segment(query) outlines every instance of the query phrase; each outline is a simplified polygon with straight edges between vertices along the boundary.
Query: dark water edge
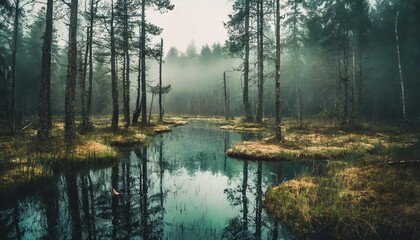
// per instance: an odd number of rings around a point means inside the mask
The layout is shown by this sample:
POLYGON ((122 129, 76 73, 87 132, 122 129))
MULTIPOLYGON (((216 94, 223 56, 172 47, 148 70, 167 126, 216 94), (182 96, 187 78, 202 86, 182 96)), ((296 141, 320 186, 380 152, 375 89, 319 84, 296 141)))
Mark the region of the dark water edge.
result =
POLYGON ((115 166, 97 170, 55 172, 54 180, 42 186, 21 192, 17 199, 13 196, 2 196, 0 200, 0 239, 166 239, 290 239, 291 237, 279 224, 271 221, 262 207, 263 195, 267 188, 283 181, 288 180, 305 171, 311 172, 312 162, 294 162, 268 163, 236 160, 225 156, 225 152, 233 144, 258 137, 251 133, 238 133, 220 130, 217 125, 206 122, 198 121, 176 128, 171 132, 156 136, 154 143, 149 146, 137 146, 120 152, 120 162, 115 166), (111 191, 112 187, 120 192, 121 196, 112 196, 111 191))

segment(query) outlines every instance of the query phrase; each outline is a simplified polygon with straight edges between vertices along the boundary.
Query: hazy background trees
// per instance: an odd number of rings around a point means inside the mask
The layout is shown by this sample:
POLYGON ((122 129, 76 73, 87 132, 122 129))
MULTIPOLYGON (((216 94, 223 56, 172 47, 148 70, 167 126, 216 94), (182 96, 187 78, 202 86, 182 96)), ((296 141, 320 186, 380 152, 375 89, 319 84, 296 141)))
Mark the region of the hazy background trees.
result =
MULTIPOLYGON (((347 122, 362 120, 403 120, 403 109, 395 26, 397 23, 401 70, 404 82, 406 119, 417 119, 420 115, 420 81, 420 32, 420 4, 418 0, 396 1, 378 0, 373 6, 368 0, 281 0, 281 87, 282 115, 300 119, 316 116, 347 122)), ((179 49, 169 46, 164 47, 163 85, 172 85, 171 93, 163 95, 164 114, 225 115, 225 99, 222 73, 226 71, 226 91, 231 115, 253 117, 259 108, 264 118, 275 116, 275 1, 267 1, 263 7, 264 18, 258 18, 258 1, 236 0, 233 4, 232 15, 226 25, 229 34, 227 43, 209 43, 203 46, 195 46, 194 41, 185 49, 179 49), (249 38, 245 33, 247 18, 247 2, 249 6, 249 38), (263 96, 258 92, 261 75, 264 81, 263 96), (259 41, 264 54, 258 58, 259 41), (264 29, 258 31, 257 18, 264 29), (263 62, 263 71, 257 74, 263 62), (262 31, 263 40, 257 38, 262 31), (257 106, 262 100, 263 108, 257 106), (249 53, 248 69, 246 58, 249 53)), ((19 126, 37 122, 41 73, 42 46, 44 37, 46 14, 45 5, 26 1, 19 1, 19 22, 15 36, 16 2, 3 0, 0 4, 0 117, 5 127, 15 121, 19 126), (17 40, 15 78, 13 78, 13 38, 17 40), (10 119, 13 108, 16 114, 10 119)), ((93 115, 106 115, 112 113, 112 77, 110 24, 111 6, 109 1, 90 1, 80 0, 79 7, 79 17, 77 37, 78 49, 77 79, 83 79, 88 87, 83 90, 77 87, 75 101, 76 117, 82 116, 83 105, 93 115), (82 96, 85 91, 90 95, 83 104, 82 96)), ((151 98, 146 98, 148 102, 135 101, 147 96, 138 89, 143 70, 147 79, 144 86, 157 86, 159 73, 158 62, 159 50, 155 46, 161 29, 147 22, 147 32, 144 42, 147 46, 142 59, 141 48, 141 4, 128 1, 114 1, 115 72, 116 90, 121 93, 115 98, 128 123, 127 113, 131 114, 141 106, 149 106, 151 98), (143 58, 146 64, 142 67, 140 63, 143 58)), ((64 116, 64 100, 67 71, 67 37, 60 37, 54 30, 51 53, 51 113, 55 118, 64 116)), ((54 29, 63 28, 63 16, 68 16, 69 10, 62 7, 54 11, 54 29)), ((158 113, 158 101, 152 107, 153 112, 158 113)), ((65 17, 64 22, 70 21, 65 17)))

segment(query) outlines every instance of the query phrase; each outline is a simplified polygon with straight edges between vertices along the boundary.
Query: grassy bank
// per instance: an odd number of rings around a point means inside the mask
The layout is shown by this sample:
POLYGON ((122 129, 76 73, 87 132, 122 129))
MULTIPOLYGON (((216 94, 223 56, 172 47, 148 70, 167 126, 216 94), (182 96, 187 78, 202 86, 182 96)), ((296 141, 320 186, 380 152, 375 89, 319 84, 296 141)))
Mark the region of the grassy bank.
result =
MULTIPOLYGON (((328 122, 314 121, 306 122, 306 127, 302 129, 295 127, 293 122, 287 120, 283 124, 283 128, 284 140, 279 143, 273 141, 273 137, 269 137, 265 139, 256 141, 247 141, 235 145, 226 152, 228 156, 241 159, 269 160, 273 161, 280 160, 311 159, 335 159, 353 156, 362 156, 375 149, 377 145, 382 145, 385 147, 392 145, 411 145, 416 139, 416 135, 410 132, 399 133, 397 128, 390 126, 377 126, 361 125, 351 128, 328 122)), ((274 132, 267 127, 267 134, 273 136, 274 132)))
POLYGON ((374 130, 379 138, 364 154, 358 157, 358 161, 338 160, 329 160, 319 175, 303 175, 293 180, 287 181, 268 190, 265 197, 264 205, 270 215, 279 220, 299 237, 316 237, 340 239, 420 239, 420 166, 415 160, 420 160, 420 147, 418 129, 409 127, 395 128, 389 126, 374 130))
POLYGON ((94 168, 108 166, 115 164, 118 159, 118 152, 117 147, 127 147, 148 142, 152 136, 158 133, 170 131, 175 126, 185 124, 187 122, 176 119, 170 119, 166 122, 157 124, 139 125, 134 125, 127 129, 121 128, 116 131, 112 131, 109 126, 110 119, 106 118, 98 118, 92 120, 92 126, 90 130, 81 134, 77 134, 74 143, 70 146, 65 143, 64 138, 64 124, 58 120, 54 122, 49 141, 45 143, 40 143, 37 138, 35 128, 28 128, 23 131, 19 132, 14 136, 0 136, 0 193, 5 192, 12 191, 37 182, 44 182, 50 180, 54 176, 53 171, 60 170, 74 170, 84 168, 94 168))

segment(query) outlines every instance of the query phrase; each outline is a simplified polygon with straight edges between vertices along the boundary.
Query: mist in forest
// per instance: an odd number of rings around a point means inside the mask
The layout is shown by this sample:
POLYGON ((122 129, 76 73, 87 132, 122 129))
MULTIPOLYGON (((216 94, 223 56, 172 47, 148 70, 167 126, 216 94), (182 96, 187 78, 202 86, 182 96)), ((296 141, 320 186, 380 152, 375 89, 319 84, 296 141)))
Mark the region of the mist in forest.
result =
MULTIPOLYGON (((405 118, 416 119, 420 116, 419 50, 420 34, 417 30, 419 25, 419 3, 415 1, 377 1, 375 5, 366 1, 307 1, 301 2, 283 1, 281 11, 285 14, 281 21, 281 94, 283 115, 287 117, 302 115, 306 117, 317 116, 336 118, 343 114, 343 103, 347 101, 349 111, 355 111, 358 118, 373 120, 394 120, 402 118, 402 91, 404 95, 405 118), (334 17, 334 12, 344 11, 341 16, 349 21, 345 22, 334 17), (396 43, 396 32, 399 38, 396 43)), ((225 115, 228 100, 231 116, 243 116, 243 52, 233 49, 235 44, 240 45, 238 38, 241 24, 229 31, 229 22, 225 22, 229 37, 226 43, 210 43, 204 46, 195 46, 193 42, 184 50, 164 45, 162 81, 164 86, 171 85, 171 91, 163 96, 164 112, 168 114, 211 115, 225 115), (226 72, 226 98, 224 94, 223 72, 226 72)), ((13 94, 16 98, 17 119, 21 120, 36 117, 38 110, 43 34, 45 27, 45 7, 37 8, 37 12, 22 11, 17 35, 15 94, 11 93, 11 77, 13 26, 13 4, 6 2, 1 7, 0 45, 1 49, 1 118, 6 122, 13 94)), ((108 37, 109 25, 99 17, 109 14, 109 2, 98 2, 97 11, 98 19, 94 22, 95 35, 93 41, 93 68, 92 115, 109 115, 112 111, 110 54, 108 37)), ((266 6, 264 29, 264 117, 274 116, 275 82, 274 78, 275 68, 274 25, 271 1, 266 6)), ((67 48, 58 37, 55 28, 52 47, 51 108, 54 116, 63 116, 67 71, 67 48)), ((139 69, 138 24, 130 23, 130 112, 134 111, 137 94, 139 69)), ((250 51, 249 99, 252 111, 256 113, 258 82, 257 40, 251 30, 250 51)), ((162 29, 157 26, 153 34, 148 35, 147 43, 151 53, 147 56, 147 89, 158 84, 159 74, 158 53, 152 53, 157 47, 153 45, 162 29)), ((117 35, 117 69, 120 109, 122 105, 124 60, 121 35, 117 35)), ((80 29, 78 33, 78 63, 83 64, 85 51, 87 18, 80 18, 80 29)), ((76 110, 80 115, 80 89, 77 85, 76 110)), ((67 16, 67 9, 57 8, 56 16, 67 16)), ((153 95, 148 90, 147 103, 148 112, 153 95)), ((152 112, 157 113, 157 98, 153 98, 152 112)), ((241 7, 239 1, 232 11, 231 19, 241 7)), ((116 23, 117 34, 122 34, 119 19, 116 23)), ((88 1, 80 4, 79 8, 86 8, 88 1)), ((137 11, 138 7, 134 4, 131 11, 137 11)))

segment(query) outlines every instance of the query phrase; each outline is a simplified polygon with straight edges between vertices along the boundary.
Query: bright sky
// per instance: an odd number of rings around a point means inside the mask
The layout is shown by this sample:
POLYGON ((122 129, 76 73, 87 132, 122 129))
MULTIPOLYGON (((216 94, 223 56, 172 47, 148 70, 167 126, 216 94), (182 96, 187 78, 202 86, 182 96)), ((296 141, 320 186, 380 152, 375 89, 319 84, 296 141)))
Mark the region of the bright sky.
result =
MULTIPOLYGON (((174 10, 162 14, 158 11, 148 10, 147 15, 147 20, 163 28, 162 38, 164 39, 165 51, 168 51, 171 46, 175 47, 181 51, 186 51, 185 50, 192 40, 199 51, 202 45, 208 44, 219 43, 223 45, 227 37, 227 32, 222 23, 228 21, 228 16, 232 11, 232 7, 233 1, 229 0, 172 0, 172 2, 175 6, 174 10)), ((372 6, 376 3, 376 0, 369 0, 372 6)))
POLYGON ((198 50, 205 44, 210 44, 217 43, 223 44, 227 38, 227 34, 226 30, 223 26, 223 22, 228 21, 228 14, 231 13, 232 6, 232 1, 226 0, 172 0, 172 2, 175 6, 174 10, 161 14, 157 11, 149 10, 146 15, 149 22, 150 22, 164 28, 162 35, 166 51, 173 46, 184 52, 190 42, 193 41, 198 50))

